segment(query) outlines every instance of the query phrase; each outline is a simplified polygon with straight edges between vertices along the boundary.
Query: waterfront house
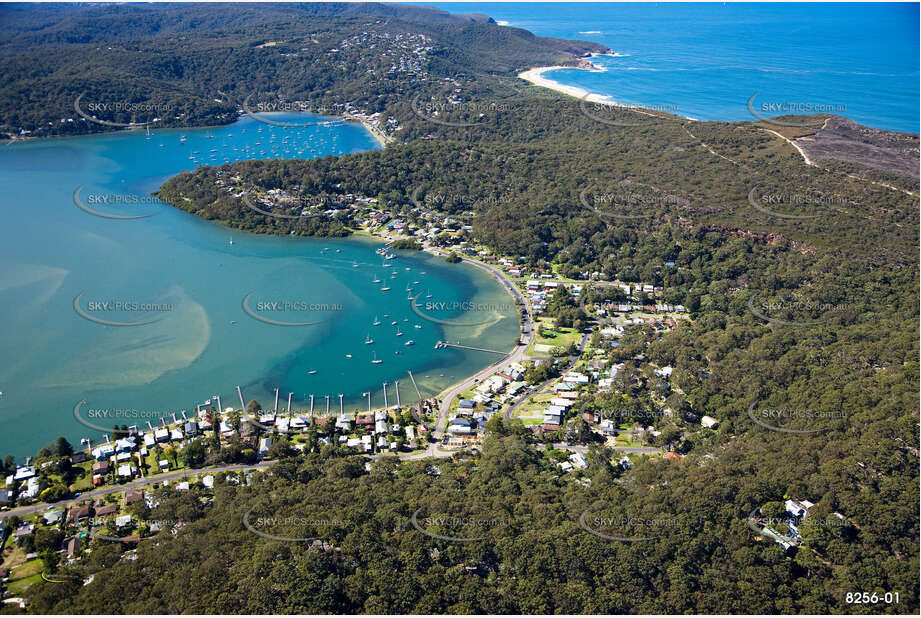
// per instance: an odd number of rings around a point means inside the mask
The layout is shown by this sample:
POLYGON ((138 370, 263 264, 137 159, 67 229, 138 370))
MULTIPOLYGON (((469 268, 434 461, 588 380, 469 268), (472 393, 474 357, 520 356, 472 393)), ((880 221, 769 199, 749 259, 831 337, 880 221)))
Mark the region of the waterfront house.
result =
POLYGON ((95 474, 100 474, 100 475, 108 473, 109 469, 109 462, 106 460, 96 462, 92 466, 92 473, 95 474))
POLYGON ((166 428, 157 428, 154 433, 156 443, 163 443, 169 441, 169 430, 166 428))
POLYGON ((197 436, 199 432, 198 422, 191 420, 186 423, 184 427, 186 435, 192 437, 197 436))
POLYGON ((112 456, 115 452, 115 447, 111 444, 104 444, 94 449, 93 449, 91 453, 96 460, 102 460, 107 459, 112 456))

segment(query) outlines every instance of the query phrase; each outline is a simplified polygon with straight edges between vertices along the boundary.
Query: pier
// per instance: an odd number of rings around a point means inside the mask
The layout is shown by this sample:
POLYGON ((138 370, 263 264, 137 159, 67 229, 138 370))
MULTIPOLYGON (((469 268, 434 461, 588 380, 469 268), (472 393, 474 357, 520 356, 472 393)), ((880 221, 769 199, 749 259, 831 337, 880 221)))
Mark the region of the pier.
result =
POLYGON ((414 379, 414 377, 411 371, 407 372, 410 378, 414 388, 416 391, 419 401, 423 401, 423 397, 414 379))
POLYGON ((507 355, 508 351, 501 351, 465 345, 459 343, 455 344, 443 341, 437 341, 435 348, 437 349, 449 347, 485 352, 496 354, 503 356, 507 355))

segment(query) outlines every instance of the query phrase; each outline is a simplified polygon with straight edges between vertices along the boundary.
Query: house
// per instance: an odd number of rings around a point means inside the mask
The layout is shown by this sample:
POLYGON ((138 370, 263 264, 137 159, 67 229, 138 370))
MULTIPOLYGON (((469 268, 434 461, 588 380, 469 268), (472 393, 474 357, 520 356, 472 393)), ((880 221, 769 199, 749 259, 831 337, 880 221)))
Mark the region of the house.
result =
POLYGON ((170 433, 170 440, 175 441, 182 441, 184 437, 183 432, 181 428, 173 428, 170 433))
POLYGON ((35 498, 39 493, 39 489, 40 489, 38 477, 33 477, 28 479, 27 484, 25 490, 20 492, 20 497, 27 498, 35 498))
POLYGON ((379 420, 375 422, 374 433, 380 434, 387 433, 388 429, 386 420, 379 420))
POLYGON ((258 455, 260 458, 264 458, 268 455, 269 449, 272 444, 272 438, 268 437, 264 437, 260 439, 258 451, 258 455))
POLYGON ((78 522, 82 519, 89 517, 90 511, 90 506, 83 506, 81 507, 73 507, 68 511, 67 516, 67 521, 70 523, 74 523, 78 522))
POLYGON ((91 453, 96 460, 102 460, 107 459, 112 456, 115 452, 115 447, 111 444, 104 444, 92 450, 91 453))
POLYGON ((358 448, 362 441, 358 438, 347 438, 346 441, 346 446, 350 448, 358 448))
POLYGON ((129 490, 125 492, 125 504, 128 505, 141 500, 144 498, 144 493, 140 491, 133 490, 129 490))
POLYGON ((447 432, 453 434, 470 434, 474 433, 472 423, 472 419, 460 417, 456 417, 451 420, 447 432))
POLYGON ((115 450, 116 454, 129 453, 134 450, 136 446, 135 441, 133 437, 118 439, 115 444, 115 450))
POLYGON ((184 427, 186 435, 192 437, 197 436, 199 432, 199 427, 197 421, 191 420, 186 423, 184 427))
POLYGON ((796 518, 801 518, 805 516, 809 510, 814 504, 808 501, 798 501, 790 499, 787 499, 784 506, 787 513, 796 518))
POLYGON ((95 514, 98 517, 104 517, 118 512, 118 507, 115 505, 106 505, 100 507, 96 509, 95 514))
POLYGON ((155 430, 154 434, 155 440, 158 443, 169 442, 169 430, 166 428, 160 428, 155 430))
POLYGON ((170 464, 169 464, 168 460, 164 459, 158 461, 158 467, 162 470, 160 471, 165 471, 169 469, 170 464))
POLYGON ((176 491, 188 491, 190 487, 190 485, 189 481, 182 481, 176 485, 176 491))
POLYGON ((28 535, 32 533, 34 529, 33 525, 29 523, 23 523, 14 531, 12 536, 17 539, 28 535))
POLYGON ((131 465, 125 464, 117 467, 117 476, 120 478, 131 478, 134 476, 135 470, 131 465))
POLYGON ((578 372, 570 372, 565 374, 563 378, 564 383, 580 385, 587 385, 589 382, 589 378, 588 376, 578 372))
POLYGON ((543 419, 543 423, 549 425, 555 425, 558 427, 560 424, 561 426, 562 418, 561 414, 548 411, 544 415, 543 419))
POLYGON ((144 433, 143 439, 145 447, 152 447, 155 445, 156 441, 153 433, 144 433))
POLYGON ((16 470, 13 476, 13 481, 20 481, 29 479, 35 476, 36 474, 34 467, 30 466, 19 466, 16 470))
POLYGON ((580 469, 585 469, 588 465, 583 455, 579 453, 572 453, 569 458, 575 468, 580 469))
POLYGON ((77 464, 82 463, 88 460, 88 457, 86 453, 82 451, 74 452, 70 457, 70 459, 73 464, 77 464))
POLYGON ((471 400, 463 399, 465 400, 460 400, 458 404, 458 408, 461 409, 471 410, 475 407, 476 403, 471 400))
POLYGON ((202 478, 202 483, 206 489, 213 489, 214 483, 214 475, 208 475, 202 478))
POLYGON ((707 415, 704 415, 701 419, 701 425, 706 428, 714 428, 718 426, 719 422, 718 420, 714 418, 707 415))
POLYGON ((115 526, 119 528, 123 528, 131 525, 132 521, 131 515, 125 515, 115 518, 115 526))
POLYGON ((45 524, 50 525, 55 525, 63 519, 64 515, 64 509, 53 509, 46 512, 43 516, 43 520, 45 524))
POLYGON ((74 536, 67 540, 66 545, 66 552, 68 559, 78 554, 80 550, 80 542, 78 537, 74 536))
POLYGON ((11 494, 10 490, 6 489, 0 489, 0 505, 8 505, 11 499, 11 494))

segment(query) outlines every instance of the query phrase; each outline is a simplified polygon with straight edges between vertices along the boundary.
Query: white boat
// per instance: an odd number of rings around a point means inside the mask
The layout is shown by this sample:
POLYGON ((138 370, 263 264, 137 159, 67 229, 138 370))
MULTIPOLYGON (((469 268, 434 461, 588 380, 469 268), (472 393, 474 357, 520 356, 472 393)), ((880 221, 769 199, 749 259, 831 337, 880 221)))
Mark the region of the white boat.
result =
POLYGON ((398 327, 396 332, 396 336, 400 337, 404 335, 403 334, 398 327))
POLYGON ((415 327, 413 328, 420 329, 423 327, 421 325, 417 324, 413 326, 415 327))
POLYGON ((374 342, 375 341, 371 338, 369 333, 366 337, 365 344, 373 344, 374 342))
POLYGON ((381 291, 390 291, 391 288, 386 286, 381 288, 381 291))
POLYGON ((312 375, 317 373, 317 370, 311 370, 307 372, 308 374, 312 375))
POLYGON ((381 364, 383 361, 379 359, 376 358, 376 353, 374 353, 371 362, 373 364, 381 364))
POLYGON ((346 354, 346 358, 352 358, 352 354, 346 354))
POLYGON ((396 321, 392 321, 392 325, 396 325, 399 323, 396 321))
POLYGON ((229 243, 231 245, 233 244, 233 240, 234 239, 230 238, 229 243))
POLYGON ((409 346, 414 345, 414 341, 413 340, 409 340, 403 345, 409 346))
POLYGON ((372 282, 373 284, 381 283, 381 281, 375 273, 375 276, 372 282))
POLYGON ((377 326, 381 324, 381 323, 377 316, 376 315, 374 321, 372 324, 373 326, 377 326))

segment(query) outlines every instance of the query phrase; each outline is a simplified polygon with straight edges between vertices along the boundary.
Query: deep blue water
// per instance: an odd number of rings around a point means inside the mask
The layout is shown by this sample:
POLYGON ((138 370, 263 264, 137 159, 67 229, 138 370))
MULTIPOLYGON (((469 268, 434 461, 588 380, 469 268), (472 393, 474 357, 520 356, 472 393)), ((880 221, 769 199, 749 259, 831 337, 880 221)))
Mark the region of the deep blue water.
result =
POLYGON ((745 103, 757 92, 756 103, 820 104, 860 123, 879 128, 913 132, 919 131, 919 5, 903 3, 817 4, 585 4, 437 3, 438 7, 455 13, 484 12, 500 22, 544 36, 586 40, 604 44, 622 57, 598 57, 594 63, 606 72, 563 70, 546 73, 544 77, 612 97, 616 102, 652 106, 700 120, 753 120, 745 103))

